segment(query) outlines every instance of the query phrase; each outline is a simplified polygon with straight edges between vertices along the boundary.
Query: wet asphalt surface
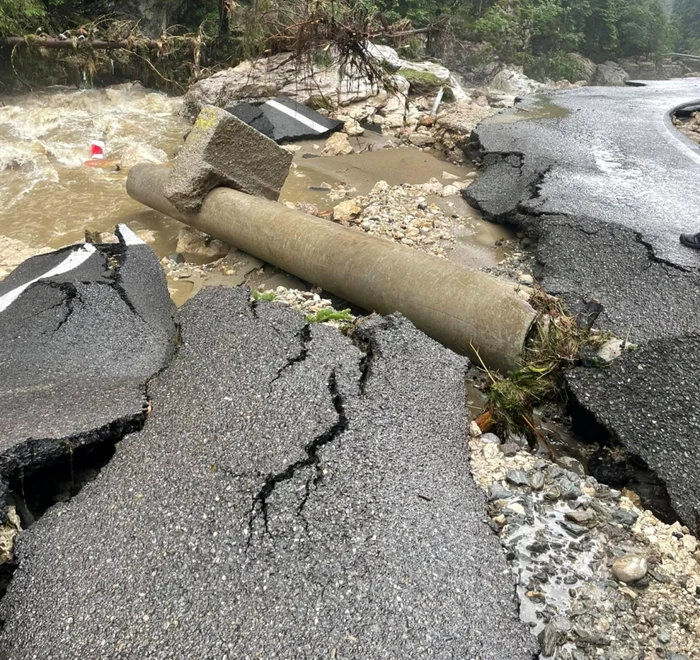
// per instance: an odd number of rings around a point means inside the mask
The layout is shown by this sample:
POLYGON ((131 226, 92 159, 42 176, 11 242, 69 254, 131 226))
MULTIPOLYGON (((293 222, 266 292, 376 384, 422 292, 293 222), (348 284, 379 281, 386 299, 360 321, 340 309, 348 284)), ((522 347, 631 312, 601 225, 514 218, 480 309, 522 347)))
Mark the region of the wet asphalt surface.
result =
POLYGON ((0 606, 0 648, 4 658, 477 658, 500 660, 533 658, 536 642, 518 618, 514 586, 498 541, 487 524, 484 497, 470 477, 466 444, 465 360, 440 346, 400 317, 376 318, 360 328, 357 345, 331 327, 307 325, 302 315, 278 303, 250 303, 247 288, 203 290, 179 311, 182 346, 167 369, 147 387, 153 410, 143 430, 121 441, 113 458, 96 479, 70 501, 53 507, 19 539, 20 565, 0 606))
POLYGON ((667 113, 700 98, 700 79, 689 79, 649 83, 643 87, 580 88, 550 93, 525 101, 507 114, 512 117, 486 122, 476 129, 473 144, 483 158, 482 175, 464 194, 470 202, 496 221, 513 223, 536 241, 537 277, 547 291, 564 299, 574 313, 589 301, 598 300, 605 307, 599 325, 640 346, 607 368, 577 368, 568 377, 573 404, 580 403, 587 414, 579 415, 579 432, 595 441, 622 445, 651 468, 664 481, 676 512, 691 529, 700 532, 700 416, 697 403, 700 379, 696 356, 700 335, 700 253, 679 245, 679 233, 700 231, 700 149, 674 128, 667 113))
POLYGON ((672 126, 667 114, 672 108, 700 100, 700 79, 650 82, 644 87, 583 87, 546 94, 539 99, 530 99, 508 113, 522 116, 529 107, 534 119, 506 123, 485 123, 475 131, 485 153, 516 153, 524 155, 527 167, 544 173, 544 179, 538 181, 538 195, 524 204, 534 213, 581 215, 620 225, 641 233, 644 240, 651 245, 656 256, 681 266, 700 268, 700 254, 681 247, 678 242, 679 233, 700 231, 700 149, 672 126))
POLYGON ((175 349, 176 329, 173 320, 174 309, 158 259, 147 245, 90 246, 74 246, 27 260, 0 284, 0 360, 0 490, 5 491, 9 482, 29 477, 34 470, 103 442, 143 423, 147 381, 168 363, 175 349), (44 278, 68 259, 76 259, 76 267, 44 278), (8 304, 15 291, 41 277, 8 304))

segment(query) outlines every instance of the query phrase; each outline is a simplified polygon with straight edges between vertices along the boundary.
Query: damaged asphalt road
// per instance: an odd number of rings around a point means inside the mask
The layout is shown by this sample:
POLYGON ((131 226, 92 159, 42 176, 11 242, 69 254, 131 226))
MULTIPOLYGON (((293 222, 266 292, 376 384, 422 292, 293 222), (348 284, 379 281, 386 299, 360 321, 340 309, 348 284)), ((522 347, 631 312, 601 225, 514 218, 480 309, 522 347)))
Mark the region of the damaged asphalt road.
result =
POLYGON ((537 641, 519 620, 514 586, 497 538, 486 524, 484 495, 470 477, 466 445, 465 360, 440 346, 399 316, 371 319, 358 330, 361 349, 331 327, 306 324, 301 314, 278 303, 250 303, 248 289, 205 289, 183 306, 179 316, 182 344, 170 366, 148 386, 153 409, 143 430, 124 439, 102 473, 69 502, 53 507, 19 539, 20 566, 0 607, 0 647, 7 659, 44 658, 425 658, 532 659, 537 641))
POLYGON ((537 241, 538 279, 547 291, 564 299, 575 312, 595 298, 605 307, 599 323, 640 346, 605 369, 577 368, 567 377, 575 405, 581 404, 578 431, 596 441, 619 443, 644 462, 664 481, 676 512, 691 529, 700 533, 700 415, 695 398, 700 386, 697 351, 700 336, 700 254, 679 245, 679 233, 700 231, 700 149, 674 128, 668 115, 673 108, 700 100, 700 82, 696 78, 663 82, 650 82, 644 87, 587 87, 551 93, 529 100, 475 130, 473 148, 483 157, 482 176, 464 192, 466 199, 493 220, 515 224, 537 241))
MULTIPOLYGON (((141 428, 145 418, 146 382, 167 364, 175 348, 176 328, 173 319, 174 309, 157 256, 125 227, 120 228, 120 244, 73 246, 27 260, 0 284, 0 492, 6 500, 8 488, 19 487, 28 507, 33 495, 27 481, 33 472, 51 465, 70 482, 73 461, 83 452, 118 441, 125 433, 141 428)), ((0 516, 8 515, 4 506, 0 516)))

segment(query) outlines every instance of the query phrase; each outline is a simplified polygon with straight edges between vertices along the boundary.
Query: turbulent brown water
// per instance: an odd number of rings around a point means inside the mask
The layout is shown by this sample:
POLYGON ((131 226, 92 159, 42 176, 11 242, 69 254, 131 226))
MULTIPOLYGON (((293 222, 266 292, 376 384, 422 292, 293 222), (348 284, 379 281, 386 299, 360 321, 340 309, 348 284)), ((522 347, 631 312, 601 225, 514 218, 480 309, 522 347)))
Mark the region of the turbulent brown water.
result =
POLYGON ((85 166, 91 140, 105 140, 107 158, 119 159, 127 147, 160 149, 170 156, 181 141, 188 124, 177 116, 178 100, 159 93, 150 93, 137 84, 126 84, 102 90, 76 90, 57 88, 35 93, 3 97, 0 109, 0 234, 23 241, 30 246, 56 248, 83 240, 85 229, 109 231, 119 222, 126 222, 134 230, 151 230, 153 247, 162 255, 175 250, 178 223, 145 208, 128 197, 125 191, 126 171, 114 172, 85 166))
MULTIPOLYGON (((146 240, 161 258, 175 252, 181 224, 130 199, 124 190, 129 167, 100 169, 86 166, 91 140, 104 140, 107 160, 118 164, 123 156, 133 163, 143 153, 156 152, 164 160, 171 160, 190 125, 178 116, 180 99, 148 90, 134 82, 102 89, 51 88, 44 91, 0 97, 0 236, 22 241, 28 248, 57 248, 84 240, 85 231, 112 231, 117 223, 126 223, 146 240)), ((323 140, 301 142, 280 200, 313 203, 321 210, 330 210, 336 203, 319 184, 343 185, 355 189, 358 195, 366 194, 382 178, 392 185, 424 183, 447 172, 462 177, 467 170, 438 159, 434 155, 411 148, 394 148, 396 140, 368 132, 364 137, 351 139, 357 154, 338 157, 318 157, 323 147, 323 140)), ((457 214, 462 220, 454 232, 455 241, 449 251, 450 258, 467 267, 494 266, 503 256, 502 250, 493 246, 499 238, 513 237, 507 229, 485 222, 458 195, 450 198, 429 198, 450 215, 457 214)), ((202 284, 171 280, 171 291, 179 304, 202 284)))

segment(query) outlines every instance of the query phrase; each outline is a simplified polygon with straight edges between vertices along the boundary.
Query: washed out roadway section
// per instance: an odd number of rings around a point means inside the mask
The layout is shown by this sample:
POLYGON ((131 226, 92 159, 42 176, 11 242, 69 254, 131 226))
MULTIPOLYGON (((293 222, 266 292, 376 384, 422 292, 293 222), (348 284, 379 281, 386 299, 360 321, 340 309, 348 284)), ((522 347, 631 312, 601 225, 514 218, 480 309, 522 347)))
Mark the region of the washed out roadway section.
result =
MULTIPOLYGON (((28 259, 0 284, 0 468, 0 496, 5 496, 8 485, 30 476, 32 472, 64 458, 67 481, 72 479, 68 464, 73 453, 98 445, 116 442, 126 432, 140 426, 145 418, 146 382, 169 362, 175 348, 176 328, 173 319, 174 310, 156 254, 144 243, 129 243, 120 232, 120 244, 99 246, 79 245, 28 259)), ((24 497, 34 496, 26 485, 24 497)), ((131 232, 123 228, 124 235, 133 239, 131 232)), ((0 516, 7 515, 3 505, 0 516)))
POLYGON ((109 465, 69 503, 56 505, 19 539, 19 567, 1 607, 0 647, 5 658, 304 658, 476 658, 501 660, 534 658, 536 642, 519 620, 513 582, 496 538, 484 521, 485 501, 468 473, 464 378, 466 360, 439 346, 399 316, 371 319, 359 331, 363 351, 331 327, 307 325, 300 314, 277 303, 250 303, 248 289, 209 288, 201 292, 180 310, 182 345, 172 364, 148 389, 154 409, 143 431, 125 438, 109 465))
POLYGON ((467 199, 494 220, 516 224, 537 241, 538 278, 549 292, 562 297, 575 312, 594 298, 605 306, 599 324, 640 346, 607 368, 579 368, 567 376, 580 430, 596 441, 613 440, 641 459, 664 481, 678 516, 695 532, 700 534, 700 417, 696 400, 700 385, 700 370, 697 363, 700 329, 700 253, 679 245, 679 233, 700 231, 700 149, 674 128, 668 114, 673 108, 700 100, 700 82, 698 78, 648 83, 646 87, 584 88, 556 92, 526 100, 513 110, 481 125, 474 133, 474 146, 483 157, 482 177, 464 192, 467 199))
MULTIPOLYGON (((674 107, 700 100, 700 79, 649 82, 645 87, 586 87, 549 93, 525 101, 503 117, 487 120, 475 131, 484 154, 522 154, 524 173, 537 172, 543 176, 537 183, 537 195, 522 202, 534 213, 589 216, 640 232, 656 256, 680 266, 698 268, 699 257, 678 245, 678 233, 700 230, 700 149, 673 127, 667 114, 674 107)), ((499 191, 507 205, 513 205, 507 186, 499 191)), ((478 186, 472 192, 484 193, 478 186)))

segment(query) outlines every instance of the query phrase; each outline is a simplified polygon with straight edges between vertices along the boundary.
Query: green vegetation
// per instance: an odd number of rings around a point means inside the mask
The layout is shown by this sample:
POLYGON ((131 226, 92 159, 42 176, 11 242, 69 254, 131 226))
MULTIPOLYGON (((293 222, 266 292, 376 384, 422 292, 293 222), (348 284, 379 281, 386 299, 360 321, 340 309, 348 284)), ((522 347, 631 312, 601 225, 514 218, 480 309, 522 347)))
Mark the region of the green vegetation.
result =
MULTIPOLYGON (((669 18, 661 0, 316 0, 312 3, 299 0, 151 0, 123 3, 115 0, 47 0, 0 0, 0 36, 31 34, 40 28, 52 36, 70 29, 75 40, 96 35, 130 40, 134 53, 129 60, 117 65, 119 75, 136 68, 151 73, 138 76, 173 90, 197 78, 246 58, 288 51, 318 65, 328 64, 339 52, 344 68, 361 67, 375 81, 383 76, 363 55, 366 38, 392 44, 408 59, 434 55, 454 62, 457 58, 468 64, 486 64, 498 57, 500 61, 523 66, 526 74, 541 79, 549 77, 576 80, 584 73, 580 54, 597 62, 623 57, 656 56, 677 49, 700 53, 700 0, 675 0, 673 17, 669 18), (142 45, 147 37, 158 39, 157 52, 142 45), (163 21, 173 26, 166 31, 167 39, 159 39, 163 21), (104 12, 115 19, 104 19, 104 12), (186 66, 175 66, 177 59, 186 66)), ((431 74, 405 69, 414 91, 421 93, 437 86, 437 81, 431 74)), ((51 52, 51 59, 66 60, 64 56, 51 52)), ((92 65, 100 71, 98 55, 92 65)), ((22 59, 18 50, 13 65, 22 59)))
POLYGON ((276 294, 270 291, 268 292, 263 292, 259 290, 254 290, 252 293, 253 300, 258 301, 263 301, 270 302, 276 300, 276 294))
POLYGON ((510 432, 523 434, 536 442, 538 436, 532 417, 533 409, 545 403, 560 400, 564 392, 563 379, 564 372, 578 363, 582 354, 596 349, 613 337, 608 333, 590 333, 579 326, 576 318, 568 315, 557 298, 550 296, 540 289, 536 289, 530 302, 538 313, 535 336, 527 349, 526 362, 523 367, 504 376, 486 370, 491 382, 487 392, 489 421, 501 434, 506 435, 510 432))
POLYGON ((25 30, 34 28, 40 20, 44 18, 46 14, 46 8, 40 0, 3 0, 0 3, 0 35, 5 35, 22 34, 25 30))
POLYGON ((442 85, 439 79, 433 74, 428 72, 411 69, 402 69, 397 72, 409 82, 411 92, 417 94, 427 94, 440 88, 442 85))
POLYGON ((697 0, 674 0, 673 5, 673 28, 675 31, 678 51, 694 54, 700 54, 700 2, 697 0))
POLYGON ((613 58, 658 54, 667 51, 671 44, 672 33, 666 13, 660 0, 496 0, 477 10, 474 6, 459 10, 456 24, 466 38, 477 39, 489 45, 493 51, 510 62, 523 65, 527 74, 542 78, 546 76, 576 78, 578 65, 569 53, 577 52, 597 61, 613 58))
POLYGON ((350 309, 346 309, 339 311, 332 309, 321 309, 316 313, 311 315, 307 315, 306 319, 308 323, 321 323, 329 321, 335 321, 352 322, 353 318, 351 314, 350 309))

